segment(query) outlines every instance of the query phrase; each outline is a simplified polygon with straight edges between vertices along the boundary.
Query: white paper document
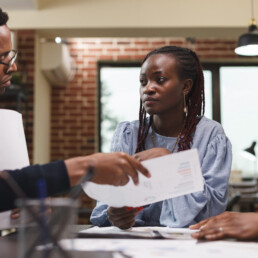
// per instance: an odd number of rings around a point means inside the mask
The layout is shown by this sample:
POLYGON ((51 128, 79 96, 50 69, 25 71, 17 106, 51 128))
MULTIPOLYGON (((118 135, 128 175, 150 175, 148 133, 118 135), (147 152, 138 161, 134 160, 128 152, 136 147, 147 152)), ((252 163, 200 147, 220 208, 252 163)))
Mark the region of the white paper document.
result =
MULTIPOLYGON (((160 240, 126 239, 74 239, 73 243, 69 240, 61 240, 61 244, 64 249, 71 250, 71 249, 81 251, 110 251, 122 253, 123 257, 144 258, 170 258, 174 257, 179 258, 231 258, 229 257, 240 258, 246 257, 251 258, 257 258, 258 248, 257 243, 223 241, 203 242, 199 242, 196 240, 160 240)), ((122 256, 113 256, 114 258, 122 256)))
POLYGON ((131 179, 128 184, 124 186, 120 186, 100 185, 90 182, 84 184, 83 188, 87 195, 92 198, 114 207, 124 207, 122 206, 136 207, 143 206, 152 203, 199 191, 203 191, 203 179, 201 171, 198 153, 196 149, 189 150, 144 161, 141 163, 148 169, 151 174, 151 178, 147 178, 139 173, 139 185, 135 186, 131 179))
MULTIPOLYGON (((22 168, 29 165, 29 159, 25 137, 23 126, 22 118, 21 114, 17 112, 12 110, 0 109, 0 167, 0 171, 7 169, 17 169, 22 168)), ((4 229, 11 228, 17 225, 20 222, 17 220, 10 220, 10 211, 6 212, 0 213, 0 229, 4 229)))
POLYGON ((22 118, 21 114, 15 111, 11 110, 0 109, 0 141, 0 171, 6 169, 18 169, 29 165, 29 160, 27 148, 23 126, 22 118))
POLYGON ((89 237, 115 238, 152 238, 177 239, 186 240, 191 239, 192 241, 191 234, 200 230, 192 230, 188 228, 178 228, 160 227, 156 226, 144 227, 133 227, 129 229, 125 230, 120 229, 114 226, 106 227, 101 227, 95 226, 90 228, 83 230, 78 233, 79 237, 84 237, 91 238, 89 237))

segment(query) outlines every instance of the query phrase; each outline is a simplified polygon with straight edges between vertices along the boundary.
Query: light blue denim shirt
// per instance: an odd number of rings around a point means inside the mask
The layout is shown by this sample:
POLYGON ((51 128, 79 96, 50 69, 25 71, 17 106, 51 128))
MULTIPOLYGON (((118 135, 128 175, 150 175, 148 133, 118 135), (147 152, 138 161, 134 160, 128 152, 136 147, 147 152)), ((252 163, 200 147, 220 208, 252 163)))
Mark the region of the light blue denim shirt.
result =
MULTIPOLYGON (((232 155, 231 143, 224 133, 222 126, 218 123, 203 116, 199 122, 195 131, 191 148, 195 148, 198 150, 202 172, 204 180, 204 191, 186 195, 154 203, 144 208, 136 217, 135 222, 135 226, 157 226, 180 227, 186 227, 207 218, 218 214, 224 211, 227 203, 227 189, 229 177, 231 169, 232 155)), ((121 151, 128 153, 129 155, 133 155, 135 151, 137 143, 138 125, 138 120, 131 122, 123 122, 119 124, 114 134, 111 149, 112 152, 121 151)), ((94 225, 101 226, 107 226, 111 225, 107 216, 107 210, 108 206, 100 202, 98 202, 91 215, 91 221, 94 225)), ((166 148, 171 151, 177 138, 163 136, 156 133, 154 134, 156 146, 166 148)), ((146 139, 145 144, 146 149, 153 148, 153 143, 151 137, 151 128, 146 139)))

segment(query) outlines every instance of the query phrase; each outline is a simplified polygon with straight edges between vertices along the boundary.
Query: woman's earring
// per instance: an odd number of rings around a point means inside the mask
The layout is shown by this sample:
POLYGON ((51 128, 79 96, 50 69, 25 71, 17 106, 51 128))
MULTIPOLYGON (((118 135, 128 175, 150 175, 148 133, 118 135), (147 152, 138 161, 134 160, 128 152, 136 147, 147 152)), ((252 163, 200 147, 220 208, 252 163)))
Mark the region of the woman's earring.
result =
POLYGON ((186 104, 186 96, 184 93, 184 109, 185 117, 189 116, 188 115, 188 108, 186 104))

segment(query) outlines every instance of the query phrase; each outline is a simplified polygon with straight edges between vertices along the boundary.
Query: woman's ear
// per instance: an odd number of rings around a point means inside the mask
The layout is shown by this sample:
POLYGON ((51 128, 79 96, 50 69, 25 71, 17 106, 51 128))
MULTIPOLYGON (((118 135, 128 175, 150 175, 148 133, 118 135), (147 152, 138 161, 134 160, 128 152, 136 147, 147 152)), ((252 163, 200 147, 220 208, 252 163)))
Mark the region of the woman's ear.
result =
POLYGON ((185 79, 183 82, 183 91, 185 95, 189 94, 190 90, 191 91, 193 84, 193 83, 192 79, 185 79))

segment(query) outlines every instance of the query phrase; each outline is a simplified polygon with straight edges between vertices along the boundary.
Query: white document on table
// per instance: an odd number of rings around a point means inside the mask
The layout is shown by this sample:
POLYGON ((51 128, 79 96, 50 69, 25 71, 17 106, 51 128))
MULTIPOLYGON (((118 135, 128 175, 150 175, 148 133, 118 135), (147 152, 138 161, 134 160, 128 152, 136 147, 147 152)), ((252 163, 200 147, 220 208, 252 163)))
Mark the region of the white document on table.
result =
MULTIPOLYGON (((257 258, 258 246, 256 242, 252 243, 236 241, 236 242, 225 241, 199 242, 195 239, 189 240, 166 240, 124 239, 106 239, 87 238, 83 239, 76 239, 72 242, 66 239, 60 241, 60 243, 63 248, 67 250, 90 251, 103 251, 101 252, 109 251, 122 253, 123 257, 144 258, 169 258, 173 257, 180 258, 230 258, 228 257, 241 258, 245 257, 252 258, 257 258)), ((113 257, 121 257, 113 255, 113 257)))
POLYGON ((151 178, 147 178, 140 173, 139 174, 139 185, 135 186, 131 179, 125 186, 99 185, 91 182, 87 182, 82 186, 87 195, 92 198, 114 207, 124 207, 122 206, 137 207, 142 206, 156 202, 199 191, 203 191, 203 180, 198 153, 197 149, 192 149, 144 161, 142 163, 149 171, 151 174, 151 178))
POLYGON ((153 238, 176 239, 185 240, 192 239, 191 234, 200 231, 198 230, 192 230, 188 228, 178 228, 160 227, 156 226, 138 227, 132 227, 129 229, 124 230, 114 226, 102 227, 95 226, 90 228, 83 230, 78 233, 81 238, 85 237, 90 238, 95 238, 93 237, 102 238, 121 238, 125 237, 132 238, 148 238, 152 239, 153 238))
MULTIPOLYGON (((0 109, 0 171, 8 169, 8 170, 17 169, 24 167, 29 165, 29 159, 27 147, 25 137, 22 119, 22 115, 16 111, 4 109, 0 109)), ((0 230, 14 227, 18 224, 18 220, 10 220, 10 211, 0 213, 0 230)))

